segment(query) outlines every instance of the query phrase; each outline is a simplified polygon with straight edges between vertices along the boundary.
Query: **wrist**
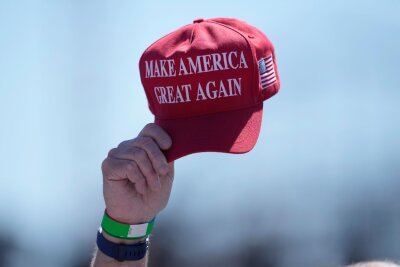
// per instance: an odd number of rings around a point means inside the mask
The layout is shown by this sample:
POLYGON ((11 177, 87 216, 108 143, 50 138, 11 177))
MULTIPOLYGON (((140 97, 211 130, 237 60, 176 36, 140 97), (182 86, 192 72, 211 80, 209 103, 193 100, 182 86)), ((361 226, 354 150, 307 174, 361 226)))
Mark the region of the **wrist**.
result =
POLYGON ((104 237, 105 238, 111 242, 115 243, 116 244, 125 244, 127 245, 140 243, 145 242, 148 237, 141 238, 135 239, 123 239, 112 236, 107 233, 108 232, 103 231, 101 232, 104 237))
MULTIPOLYGON (((121 262, 128 261, 140 261, 145 258, 148 250, 148 237, 143 241, 136 243, 130 243, 130 241, 137 241, 135 240, 120 240, 116 239, 111 236, 107 236, 114 241, 112 241, 106 238, 107 234, 100 228, 97 234, 97 238, 96 242, 99 253, 107 258, 111 258, 109 260, 121 262)), ((140 266, 138 265, 132 265, 132 263, 120 265, 123 263, 117 265, 120 266, 140 266)))
POLYGON ((109 217, 118 222, 120 222, 126 224, 130 224, 134 225, 135 224, 139 224, 151 221, 155 216, 156 215, 139 215, 127 216, 125 215, 130 213, 128 212, 117 209, 115 210, 108 207, 107 207, 105 212, 106 212, 109 217))
POLYGON ((130 224, 123 222, 117 220, 109 215, 107 209, 104 213, 103 219, 101 224, 102 230, 105 233, 109 236, 117 239, 124 239, 131 240, 144 239, 148 237, 151 233, 154 225, 155 217, 148 221, 137 224, 130 224))

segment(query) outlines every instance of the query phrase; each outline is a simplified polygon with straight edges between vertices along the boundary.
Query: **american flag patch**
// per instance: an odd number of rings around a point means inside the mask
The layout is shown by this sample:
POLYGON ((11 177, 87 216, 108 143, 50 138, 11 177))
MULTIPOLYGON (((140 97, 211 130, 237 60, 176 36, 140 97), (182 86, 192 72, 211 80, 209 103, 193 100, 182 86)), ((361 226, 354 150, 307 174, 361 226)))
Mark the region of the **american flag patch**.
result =
POLYGON ((277 80, 274 66, 273 59, 272 55, 262 59, 258 62, 259 64, 260 81, 262 89, 265 89, 276 82, 277 80))

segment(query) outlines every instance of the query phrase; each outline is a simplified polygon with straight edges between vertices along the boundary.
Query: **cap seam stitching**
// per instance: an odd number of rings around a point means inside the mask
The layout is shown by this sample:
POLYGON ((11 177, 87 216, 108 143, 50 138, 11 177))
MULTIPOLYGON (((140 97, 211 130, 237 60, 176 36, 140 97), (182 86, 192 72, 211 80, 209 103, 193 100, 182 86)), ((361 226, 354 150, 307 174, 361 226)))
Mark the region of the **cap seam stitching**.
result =
MULTIPOLYGON (((194 34, 196 27, 197 29, 197 24, 199 23, 195 23, 192 29, 192 30, 190 38, 190 44, 192 44, 194 39, 194 34)), ((187 52, 187 51, 188 50, 184 51, 187 52)), ((188 47, 187 49, 189 49, 188 47)))
MULTIPOLYGON (((159 38, 148 46, 144 51, 139 59, 138 66, 140 71, 140 64, 142 61, 144 55, 152 46, 161 40, 174 33, 178 30, 182 28, 186 27, 193 24, 188 24, 183 26, 159 38)), ((149 100, 148 93, 144 89, 146 95, 147 101, 148 99, 148 104, 149 108, 153 114, 153 109, 155 110, 153 107, 152 103, 149 100)), ((140 78, 143 85, 143 79, 140 74, 140 78)))
MULTIPOLYGON (((256 72, 253 70, 258 68, 255 68, 255 63, 257 62, 258 65, 257 59, 255 56, 252 45, 242 32, 229 26, 219 22, 212 20, 208 20, 207 22, 213 23, 221 26, 231 30, 237 33, 243 37, 248 45, 252 53, 252 61, 253 73, 256 72)), ((255 83, 255 78, 253 74, 252 80, 252 85, 256 84, 255 83)), ((256 101, 260 100, 254 95, 253 96, 256 100, 256 101)), ((258 86, 258 91, 259 89, 259 84, 258 86)), ((254 93, 254 91, 252 92, 254 93)))

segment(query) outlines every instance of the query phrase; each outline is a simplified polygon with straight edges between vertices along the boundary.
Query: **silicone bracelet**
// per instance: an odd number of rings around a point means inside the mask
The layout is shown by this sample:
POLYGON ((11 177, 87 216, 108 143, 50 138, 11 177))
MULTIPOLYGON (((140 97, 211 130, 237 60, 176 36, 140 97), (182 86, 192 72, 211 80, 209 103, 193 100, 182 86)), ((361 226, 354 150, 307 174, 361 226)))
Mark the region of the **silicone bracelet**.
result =
POLYGON ((130 261, 139 260, 145 257, 148 249, 148 238, 144 241, 139 243, 130 245, 122 244, 116 244, 108 240, 103 236, 100 228, 97 235, 97 245, 100 251, 101 251, 106 255, 120 262, 125 261, 130 261))
POLYGON ((144 238, 150 235, 154 225, 155 217, 149 222, 141 224, 137 224, 133 225, 121 223, 113 219, 105 211, 101 225, 102 229, 107 233, 112 236, 119 238, 126 239, 137 239, 144 238))

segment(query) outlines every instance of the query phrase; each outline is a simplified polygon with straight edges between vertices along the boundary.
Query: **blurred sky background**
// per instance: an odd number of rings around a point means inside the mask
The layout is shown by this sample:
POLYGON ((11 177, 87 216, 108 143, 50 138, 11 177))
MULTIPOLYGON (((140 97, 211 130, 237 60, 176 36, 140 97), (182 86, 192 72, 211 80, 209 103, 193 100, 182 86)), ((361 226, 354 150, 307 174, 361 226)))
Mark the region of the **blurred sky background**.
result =
POLYGON ((109 150, 124 140, 134 138, 144 125, 153 120, 139 78, 138 61, 144 49, 157 39, 197 18, 234 17, 245 21, 261 29, 275 45, 282 90, 265 103, 262 130, 256 148, 248 154, 236 155, 213 153, 194 154, 176 161, 176 178, 169 206, 158 216, 153 241, 154 257, 167 251, 163 265, 168 266, 336 266, 357 260, 380 259, 400 259, 400 63, 400 0, 366 1, 250 1, 51 1, 1 1, 0 6, 0 189, 0 267, 39 266, 43 267, 86 266, 93 249, 97 230, 104 210, 100 165, 109 150))

